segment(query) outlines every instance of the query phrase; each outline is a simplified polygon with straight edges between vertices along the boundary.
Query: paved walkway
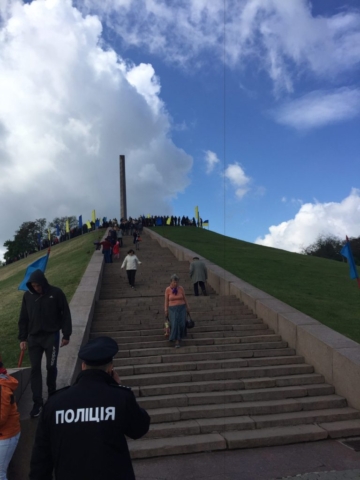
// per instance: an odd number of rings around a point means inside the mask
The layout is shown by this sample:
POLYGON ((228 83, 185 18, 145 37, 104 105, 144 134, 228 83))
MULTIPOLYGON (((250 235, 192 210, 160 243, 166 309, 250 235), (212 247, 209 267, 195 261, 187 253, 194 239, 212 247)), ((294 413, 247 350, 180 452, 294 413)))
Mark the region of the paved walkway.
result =
POLYGON ((179 456, 174 456, 133 461, 134 468, 137 480, 257 480, 318 480, 327 480, 360 479, 360 452, 356 452, 344 446, 337 439, 324 441, 272 447, 257 448, 232 451, 212 452, 179 456))

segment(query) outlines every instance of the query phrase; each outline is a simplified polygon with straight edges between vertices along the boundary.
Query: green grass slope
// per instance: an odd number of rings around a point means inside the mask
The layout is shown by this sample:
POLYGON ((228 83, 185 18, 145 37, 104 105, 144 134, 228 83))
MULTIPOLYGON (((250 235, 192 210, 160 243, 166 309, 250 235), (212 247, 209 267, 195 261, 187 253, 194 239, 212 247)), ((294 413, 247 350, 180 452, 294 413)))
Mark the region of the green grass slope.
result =
POLYGON ((179 244, 196 252, 203 257, 215 263, 243 280, 312 317, 331 328, 360 343, 360 293, 355 280, 350 280, 348 264, 340 262, 293 253, 278 249, 260 246, 225 236, 203 229, 188 227, 156 227, 153 231, 179 244))
MULTIPOLYGON (((20 351, 19 347, 17 323, 21 305, 22 297, 24 292, 17 290, 24 276, 27 266, 41 256, 45 255, 48 251, 44 250, 0 269, 0 350, 4 363, 8 368, 17 366, 20 351)), ((50 283, 62 289, 70 301, 85 271, 94 250, 94 243, 104 231, 95 231, 75 238, 52 247, 46 271, 46 276, 50 283)), ((27 353, 24 358, 23 366, 29 365, 27 353)))

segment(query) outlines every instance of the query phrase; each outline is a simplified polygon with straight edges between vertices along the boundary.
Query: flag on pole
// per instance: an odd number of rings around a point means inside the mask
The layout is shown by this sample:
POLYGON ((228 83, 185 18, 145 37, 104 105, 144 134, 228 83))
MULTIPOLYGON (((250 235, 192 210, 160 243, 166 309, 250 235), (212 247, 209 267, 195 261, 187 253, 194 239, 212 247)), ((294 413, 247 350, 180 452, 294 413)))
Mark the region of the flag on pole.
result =
POLYGON ((357 282, 360 289, 360 281, 357 270, 355 262, 353 256, 350 244, 348 237, 346 237, 346 243, 341 250, 340 254, 346 258, 350 268, 350 278, 353 279, 357 279, 357 282))
POLYGON ((86 222, 86 224, 89 230, 91 230, 91 224, 89 220, 86 222))
POLYGON ((56 236, 58 236, 59 238, 60 234, 60 228, 58 223, 56 226, 56 236))
POLYGON ((171 223, 171 217, 168 217, 166 223, 166 225, 170 225, 171 223))
POLYGON ((79 226, 79 229, 82 229, 83 224, 82 219, 82 215, 80 215, 79 218, 78 222, 79 226))
POLYGON ((41 234, 39 233, 37 233, 37 240, 39 249, 41 249, 41 234))
POLYGON ((66 223, 66 233, 69 233, 70 232, 70 228, 69 221, 67 218, 66 223))
POLYGON ((92 210, 92 222, 95 223, 96 219, 96 215, 95 210, 96 209, 92 210))
POLYGON ((48 240, 51 241, 51 231, 49 227, 48 230, 48 240))
POLYGON ((98 229, 100 225, 100 220, 98 219, 96 219, 95 224, 95 228, 98 229))
POLYGON ((205 226, 209 226, 209 220, 207 220, 203 221, 203 225, 202 223, 203 227, 205 226))
POLYGON ((18 290, 28 291, 26 284, 28 281, 31 275, 34 271, 39 269, 43 272, 45 272, 49 256, 49 251, 45 256, 41 257, 29 265, 26 270, 25 276, 18 288, 18 290))

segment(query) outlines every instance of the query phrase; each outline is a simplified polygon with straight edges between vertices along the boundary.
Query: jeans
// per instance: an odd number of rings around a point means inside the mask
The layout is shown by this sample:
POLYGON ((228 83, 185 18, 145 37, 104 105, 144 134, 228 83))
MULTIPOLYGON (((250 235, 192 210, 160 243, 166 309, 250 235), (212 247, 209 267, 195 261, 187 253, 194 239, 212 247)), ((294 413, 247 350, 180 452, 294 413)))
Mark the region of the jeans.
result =
POLYGON ((20 437, 20 431, 18 434, 10 438, 6 439, 0 440, 0 480, 7 480, 7 472, 8 466, 12 457, 14 453, 20 437))

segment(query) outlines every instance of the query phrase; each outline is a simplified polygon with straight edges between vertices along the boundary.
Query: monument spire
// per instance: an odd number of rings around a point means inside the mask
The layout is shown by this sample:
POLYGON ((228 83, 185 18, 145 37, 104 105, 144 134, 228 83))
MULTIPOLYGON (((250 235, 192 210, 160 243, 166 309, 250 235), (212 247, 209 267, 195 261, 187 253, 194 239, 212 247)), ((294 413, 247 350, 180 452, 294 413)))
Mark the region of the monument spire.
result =
POLYGON ((122 218, 127 219, 127 212, 126 191, 126 184, 125 163, 125 155, 120 155, 119 159, 120 169, 120 219, 122 218))

